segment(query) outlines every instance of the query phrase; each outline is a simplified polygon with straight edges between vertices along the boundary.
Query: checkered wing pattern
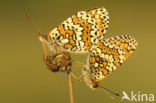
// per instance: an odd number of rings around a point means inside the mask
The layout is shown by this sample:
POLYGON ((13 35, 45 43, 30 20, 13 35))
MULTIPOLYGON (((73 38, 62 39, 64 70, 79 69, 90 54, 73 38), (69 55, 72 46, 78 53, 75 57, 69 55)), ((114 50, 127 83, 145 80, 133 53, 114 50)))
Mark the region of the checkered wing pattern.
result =
POLYGON ((103 37, 108 27, 109 19, 108 13, 106 9, 102 7, 101 8, 97 8, 87 11, 81 11, 73 15, 63 22, 57 27, 47 34, 47 40, 49 43, 53 43, 54 42, 64 49, 69 52, 80 53, 85 53, 89 51, 92 46, 93 45, 97 43, 98 43, 99 39, 103 37))
POLYGON ((99 42, 96 46, 95 44, 94 50, 93 48, 90 55, 90 61, 91 77, 94 82, 98 82, 107 77, 108 76, 122 64, 128 59, 131 54, 135 51, 137 44, 136 40, 130 36, 124 35, 121 36, 113 37, 99 42))

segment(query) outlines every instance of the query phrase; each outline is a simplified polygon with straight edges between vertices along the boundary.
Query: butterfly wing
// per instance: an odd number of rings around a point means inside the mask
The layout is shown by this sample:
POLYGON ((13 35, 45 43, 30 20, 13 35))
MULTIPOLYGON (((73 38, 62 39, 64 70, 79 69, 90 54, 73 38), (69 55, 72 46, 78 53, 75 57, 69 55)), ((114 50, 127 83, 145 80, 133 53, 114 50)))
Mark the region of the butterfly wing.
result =
POLYGON ((114 37, 107 39, 103 40, 105 41, 100 41, 92 50, 90 56, 90 61, 91 77, 94 82, 98 82, 107 77, 108 76, 122 64, 128 59, 131 54, 135 51, 137 44, 136 40, 130 36, 124 35, 120 36, 114 37))
MULTIPOLYGON (((109 21, 109 16, 108 11, 104 8, 94 8, 96 9, 89 10, 88 13, 90 14, 93 19, 94 17, 95 22, 96 20, 96 26, 97 24, 98 28, 97 32, 98 32, 97 35, 95 35, 96 36, 103 38, 105 33, 106 33, 108 27, 109 21)), ((97 33, 92 33, 91 33, 93 36, 95 36, 93 35, 97 33)))
POLYGON ((48 35, 47 33, 47 41, 48 39, 50 43, 51 42, 55 41, 60 46, 70 52, 74 52, 83 53, 87 52, 91 47, 93 44, 98 43, 99 38, 103 37, 108 27, 109 19, 108 13, 106 9, 102 7, 100 8, 98 8, 87 11, 81 11, 77 13, 63 22, 57 27, 52 30, 48 35))

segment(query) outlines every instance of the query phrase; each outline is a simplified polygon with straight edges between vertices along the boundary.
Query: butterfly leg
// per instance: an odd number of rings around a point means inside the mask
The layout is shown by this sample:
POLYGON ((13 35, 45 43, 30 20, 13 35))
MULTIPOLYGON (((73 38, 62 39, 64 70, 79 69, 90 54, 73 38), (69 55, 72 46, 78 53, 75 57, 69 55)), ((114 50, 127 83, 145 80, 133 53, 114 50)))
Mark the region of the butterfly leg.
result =
POLYGON ((82 81, 83 75, 81 75, 78 77, 74 74, 72 72, 70 73, 73 78, 78 81, 82 81))
POLYGON ((75 66, 81 67, 81 68, 85 66, 85 64, 77 61, 72 60, 72 61, 75 66))

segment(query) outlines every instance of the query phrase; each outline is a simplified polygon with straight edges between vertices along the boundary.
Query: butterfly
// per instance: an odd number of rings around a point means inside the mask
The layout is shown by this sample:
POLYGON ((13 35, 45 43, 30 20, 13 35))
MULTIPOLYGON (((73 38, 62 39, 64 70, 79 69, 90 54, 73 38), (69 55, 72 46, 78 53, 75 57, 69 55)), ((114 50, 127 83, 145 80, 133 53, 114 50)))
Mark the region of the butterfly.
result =
POLYGON ((107 77, 128 59, 133 52, 135 51, 138 44, 136 40, 130 36, 126 35, 122 35, 120 36, 113 37, 106 39, 100 40, 98 44, 94 46, 90 53, 88 57, 87 64, 82 70, 83 75, 83 79, 86 83, 88 86, 94 90, 98 90, 99 88, 99 82, 102 80, 107 77))
MULTIPOLYGON (((88 53, 88 52, 92 46, 93 45, 97 43, 98 43, 99 40, 104 37, 104 33, 105 34, 108 27, 109 21, 109 15, 106 9, 102 7, 98 8, 97 8, 86 11, 82 11, 78 12, 70 17, 64 21, 59 25, 48 33, 46 34, 48 35, 43 35, 40 33, 39 32, 39 37, 41 41, 43 44, 44 48, 48 48, 52 51, 55 50, 54 48, 56 45, 60 47, 62 51, 65 51, 75 53, 88 53)), ((46 55, 46 51, 45 49, 45 53, 46 55)))
POLYGON ((109 16, 108 11, 103 7, 99 7, 101 8, 97 8, 86 11, 82 11, 78 12, 70 17, 55 28, 48 33, 47 35, 43 35, 39 32, 39 37, 42 43, 43 49, 44 49, 45 61, 47 56, 46 48, 47 48, 52 51, 58 50, 61 51, 76 53, 89 53, 88 60, 87 58, 87 63, 83 69, 82 68, 83 79, 92 89, 97 90, 99 86, 99 82, 108 76, 127 60, 129 57, 135 50, 138 44, 135 39, 130 36, 126 35, 123 35, 106 39, 105 40, 104 36, 107 30, 109 22, 109 16), (61 49, 56 49, 56 47, 58 47, 61 49))

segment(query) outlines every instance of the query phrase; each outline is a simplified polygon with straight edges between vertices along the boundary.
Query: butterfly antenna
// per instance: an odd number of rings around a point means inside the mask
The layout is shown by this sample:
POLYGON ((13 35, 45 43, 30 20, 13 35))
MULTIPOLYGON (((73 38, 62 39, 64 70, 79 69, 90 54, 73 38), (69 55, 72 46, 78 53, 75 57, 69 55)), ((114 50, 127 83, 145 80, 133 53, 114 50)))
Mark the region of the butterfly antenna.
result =
POLYGON ((43 36, 41 32, 40 31, 39 27, 35 24, 27 14, 28 13, 24 13, 24 16, 26 20, 30 22, 33 27, 38 31, 38 36, 41 42, 43 40, 43 36))
POLYGON ((29 21, 33 26, 36 30, 40 32, 40 29, 39 28, 31 19, 25 12, 24 15, 25 19, 29 21))
POLYGON ((112 94, 116 96, 120 96, 120 94, 114 92, 102 86, 97 86, 99 87, 108 95, 114 100, 115 98, 111 95, 109 94, 112 94))

